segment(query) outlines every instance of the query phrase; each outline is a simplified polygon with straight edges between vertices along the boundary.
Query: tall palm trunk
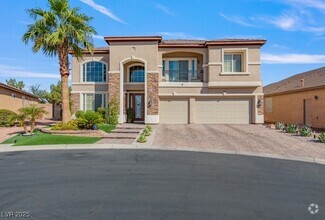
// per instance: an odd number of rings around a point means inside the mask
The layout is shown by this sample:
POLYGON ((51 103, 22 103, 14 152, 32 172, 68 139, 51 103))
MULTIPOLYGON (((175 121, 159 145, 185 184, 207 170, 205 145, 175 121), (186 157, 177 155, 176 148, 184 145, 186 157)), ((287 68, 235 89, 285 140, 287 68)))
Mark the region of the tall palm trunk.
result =
POLYGON ((59 45, 58 50, 59 59, 62 88, 62 121, 66 123, 67 122, 71 120, 70 105, 69 87, 68 84, 69 70, 68 51, 68 44, 66 41, 63 45, 59 45))

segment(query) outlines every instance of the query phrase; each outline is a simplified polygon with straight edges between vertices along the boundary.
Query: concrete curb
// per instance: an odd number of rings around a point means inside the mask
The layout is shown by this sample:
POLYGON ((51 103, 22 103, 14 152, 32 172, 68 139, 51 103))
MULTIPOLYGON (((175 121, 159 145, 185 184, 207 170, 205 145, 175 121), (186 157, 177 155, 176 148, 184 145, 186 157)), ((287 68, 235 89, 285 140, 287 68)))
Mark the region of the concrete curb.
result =
POLYGON ((285 155, 281 155, 261 153, 254 152, 238 151, 225 150, 211 149, 191 148, 187 147, 161 147, 141 144, 137 143, 138 144, 131 144, 127 145, 119 144, 87 144, 81 145, 83 144, 73 145, 45 145, 25 146, 21 146, 3 145, 5 144, 0 145, 0 153, 11 152, 24 151, 47 150, 67 150, 88 149, 92 150, 101 149, 119 149, 124 150, 122 149, 139 150, 152 150, 175 151, 185 151, 192 152, 211 153, 224 154, 235 155, 250 156, 266 158, 296 161, 313 163, 325 165, 325 159, 320 158, 302 157, 298 157, 285 155))

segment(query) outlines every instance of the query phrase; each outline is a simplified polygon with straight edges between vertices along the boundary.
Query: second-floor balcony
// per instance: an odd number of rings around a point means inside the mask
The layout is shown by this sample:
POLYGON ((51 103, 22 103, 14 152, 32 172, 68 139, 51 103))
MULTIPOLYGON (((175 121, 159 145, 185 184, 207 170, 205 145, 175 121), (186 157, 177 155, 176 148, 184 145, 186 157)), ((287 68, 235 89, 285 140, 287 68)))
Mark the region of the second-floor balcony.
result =
POLYGON ((163 75, 166 79, 167 82, 203 82, 203 70, 200 71, 196 70, 165 70, 164 72, 163 70, 163 75))

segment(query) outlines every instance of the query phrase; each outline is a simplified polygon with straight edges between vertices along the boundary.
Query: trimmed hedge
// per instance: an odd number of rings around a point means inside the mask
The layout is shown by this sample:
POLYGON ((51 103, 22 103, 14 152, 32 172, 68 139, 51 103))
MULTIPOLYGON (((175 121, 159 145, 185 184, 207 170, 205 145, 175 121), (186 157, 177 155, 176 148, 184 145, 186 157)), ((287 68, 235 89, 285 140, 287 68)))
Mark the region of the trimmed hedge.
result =
POLYGON ((9 110, 1 109, 0 110, 0 127, 7 127, 12 126, 14 125, 16 121, 17 115, 16 113, 9 110))

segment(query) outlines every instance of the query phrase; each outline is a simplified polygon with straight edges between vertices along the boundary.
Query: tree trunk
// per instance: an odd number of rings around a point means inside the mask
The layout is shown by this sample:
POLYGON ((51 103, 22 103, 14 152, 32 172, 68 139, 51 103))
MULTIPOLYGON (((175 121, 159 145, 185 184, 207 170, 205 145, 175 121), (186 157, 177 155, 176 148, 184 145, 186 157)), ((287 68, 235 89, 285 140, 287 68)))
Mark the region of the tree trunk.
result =
POLYGON ((69 87, 68 83, 69 71, 68 50, 68 43, 63 44, 65 45, 60 45, 58 49, 59 61, 60 65, 60 69, 62 88, 62 121, 65 123, 71 120, 70 103, 69 87))
POLYGON ((30 133, 32 134, 34 132, 35 128, 36 120, 35 119, 31 119, 31 126, 30 133))

